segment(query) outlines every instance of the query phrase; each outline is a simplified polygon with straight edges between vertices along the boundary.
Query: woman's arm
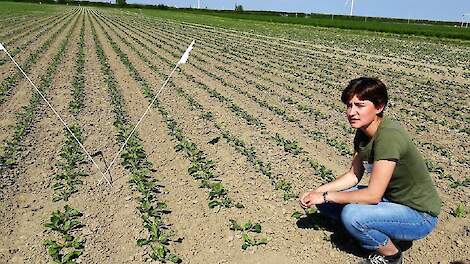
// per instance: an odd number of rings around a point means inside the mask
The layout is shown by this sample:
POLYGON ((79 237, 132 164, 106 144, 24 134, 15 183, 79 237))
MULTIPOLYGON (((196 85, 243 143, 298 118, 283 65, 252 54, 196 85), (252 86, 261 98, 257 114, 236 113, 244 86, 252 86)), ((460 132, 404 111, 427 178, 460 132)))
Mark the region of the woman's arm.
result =
POLYGON ((335 180, 329 183, 323 185, 314 190, 315 192, 338 191, 344 190, 352 187, 356 185, 362 178, 364 172, 364 168, 362 162, 362 160, 357 153, 356 153, 351 164, 350 170, 335 180))
MULTIPOLYGON (((369 204, 376 204, 380 202, 392 176, 396 163, 395 161, 384 160, 374 161, 374 164, 371 177, 367 188, 349 192, 328 191, 326 198, 327 202, 332 202, 340 204, 354 203, 369 204)), ((301 198, 301 205, 304 207, 310 207, 316 204, 320 204, 324 202, 323 192, 313 192, 315 191, 304 194, 301 198)))
POLYGON ((302 206, 306 206, 306 201, 311 199, 308 198, 316 193, 321 194, 328 191, 339 191, 347 189, 352 187, 356 185, 361 179, 364 173, 364 169, 362 164, 362 160, 357 153, 353 156, 353 160, 349 171, 331 182, 323 185, 314 190, 305 193, 300 196, 300 202, 302 206))
POLYGON ((372 174, 367 188, 349 192, 328 192, 327 198, 328 202, 332 202, 342 204, 351 203, 372 204, 376 204, 380 202, 387 187, 389 183, 394 170, 396 165, 396 161, 386 160, 379 160, 374 162, 374 165, 372 170, 372 174))

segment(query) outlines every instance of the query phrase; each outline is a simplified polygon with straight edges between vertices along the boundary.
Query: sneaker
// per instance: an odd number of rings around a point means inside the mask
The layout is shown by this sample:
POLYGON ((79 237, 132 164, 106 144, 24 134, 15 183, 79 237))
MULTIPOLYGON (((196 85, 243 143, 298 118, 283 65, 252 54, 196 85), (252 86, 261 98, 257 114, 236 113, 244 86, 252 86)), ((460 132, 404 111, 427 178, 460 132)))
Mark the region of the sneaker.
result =
POLYGON ((403 263, 402 258, 402 254, 400 254, 399 258, 395 260, 389 260, 384 256, 381 255, 377 253, 372 253, 374 254, 369 255, 368 259, 362 261, 360 264, 401 264, 403 263))

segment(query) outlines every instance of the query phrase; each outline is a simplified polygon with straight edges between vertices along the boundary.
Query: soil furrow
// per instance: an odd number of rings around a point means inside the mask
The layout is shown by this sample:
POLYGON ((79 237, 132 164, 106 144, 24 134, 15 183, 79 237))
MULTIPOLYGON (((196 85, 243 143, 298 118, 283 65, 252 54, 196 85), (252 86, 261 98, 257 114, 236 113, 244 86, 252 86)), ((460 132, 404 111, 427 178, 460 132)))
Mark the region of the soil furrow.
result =
MULTIPOLYGON (((228 110, 224 111, 225 105, 218 105, 217 102, 205 95, 205 92, 193 82, 189 82, 184 79, 176 78, 180 81, 178 85, 180 87, 193 87, 193 89, 184 88, 185 90, 193 92, 197 91, 196 87, 202 90, 198 93, 205 97, 200 101, 207 101, 209 106, 214 114, 218 113, 226 119, 217 126, 224 123, 223 127, 228 127, 230 132, 243 139, 251 145, 255 144, 261 146, 256 152, 266 156, 266 157, 272 164, 274 171, 276 171, 276 177, 282 175, 289 175, 289 177, 284 176, 280 178, 301 178, 305 177, 312 178, 311 175, 311 168, 306 168, 307 164, 301 160, 301 164, 299 164, 298 158, 288 155, 277 146, 277 144, 272 142, 275 134, 269 135, 266 130, 256 131, 250 131, 249 126, 246 126, 247 129, 243 130, 239 122, 246 122, 242 119, 237 121, 238 118, 228 110), (234 123, 231 123, 232 118, 235 118, 234 123), (310 175, 310 177, 304 176, 302 175, 310 175), (265 146, 270 148, 264 149, 265 146), (294 169, 294 166, 299 167, 294 169), (240 132, 236 130, 242 130, 240 132)), ((137 63, 141 68, 142 75, 152 79, 155 78, 164 78, 158 72, 150 73, 144 64, 137 62, 137 63)), ((207 137, 207 141, 201 141, 204 143, 212 139, 207 137)), ((300 185, 304 187, 304 183, 300 183, 295 186, 300 185)), ((152 69, 156 68, 155 65, 151 65, 152 69)), ((205 134, 202 132, 198 132, 195 134, 205 134)), ((165 63, 162 63, 162 68, 164 68, 165 63)), ((131 45, 126 42, 126 46, 131 45)), ((171 82, 175 83, 176 79, 171 82)))
MULTIPOLYGON (((16 263, 23 262, 47 263, 49 258, 42 243, 48 236, 44 231, 44 222, 53 210, 61 207, 62 203, 51 204, 52 191, 49 187, 51 178, 55 171, 53 165, 62 140, 61 136, 63 129, 62 125, 51 111, 42 103, 43 107, 35 120, 35 125, 23 143, 27 148, 14 173, 20 175, 27 175, 27 177, 16 177, 15 183, 4 190, 6 199, 2 198, 4 209, 1 216, 7 228, 1 230, 1 242, 3 251, 0 256, 4 260, 16 263)), ((56 108, 58 112, 64 112, 64 97, 67 93, 67 87, 63 81, 70 79, 72 70, 64 70, 54 75, 51 87, 47 97, 56 108)), ((71 44, 64 54, 59 67, 71 69, 71 62, 77 45, 71 44)), ((69 41, 73 41, 77 36, 79 27, 77 25, 73 31, 68 30, 66 34, 70 32, 69 41)))
MULTIPOLYGON (((26 105, 33 92, 34 89, 28 81, 24 77, 20 77, 19 83, 13 90, 7 101, 0 105, 1 120, 0 125, 1 132, 0 137, 1 141, 11 137, 14 132, 12 129, 16 121, 16 113, 20 111, 24 105, 26 105)), ((52 57, 54 53, 58 48, 61 42, 66 36, 67 31, 79 17, 75 16, 70 18, 62 33, 58 35, 57 39, 53 42, 36 64, 31 67, 29 77, 35 85, 38 85, 40 81, 40 77, 44 72, 52 57)))

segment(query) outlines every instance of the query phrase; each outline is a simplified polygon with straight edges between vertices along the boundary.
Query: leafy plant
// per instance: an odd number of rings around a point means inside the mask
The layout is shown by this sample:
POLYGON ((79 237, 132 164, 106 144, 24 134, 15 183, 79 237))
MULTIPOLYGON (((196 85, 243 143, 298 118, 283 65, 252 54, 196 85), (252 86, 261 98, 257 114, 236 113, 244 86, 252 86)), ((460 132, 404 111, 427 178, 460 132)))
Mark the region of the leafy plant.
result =
POLYGON ((465 218, 467 213, 467 210, 464 204, 460 203, 456 208, 456 209, 453 210, 452 215, 457 218, 465 218))
POLYGON ((68 205, 65 205, 63 213, 59 210, 53 212, 48 223, 43 225, 50 230, 58 233, 61 237, 61 241, 46 239, 43 243, 46 248, 48 253, 56 263, 75 263, 75 260, 82 254, 85 241, 74 235, 77 230, 83 227, 83 225, 78 219, 83 215, 76 209, 72 208, 68 205))
POLYGON ((283 138, 280 134, 276 133, 274 137, 272 138, 276 141, 277 145, 283 146, 285 151, 293 154, 296 155, 303 153, 304 153, 303 149, 299 146, 297 141, 293 140, 293 141, 286 139, 283 138))
POLYGON ((254 237, 250 237, 247 232, 256 233, 261 233, 262 229, 260 224, 259 223, 253 224, 250 220, 246 222, 246 223, 242 225, 238 224, 236 220, 231 219, 229 220, 230 224, 230 230, 239 231, 241 231, 243 240, 242 249, 245 250, 250 247, 260 245, 267 244, 268 242, 267 238, 264 238, 258 239, 254 237))
POLYGON ((245 233, 243 233, 242 236, 243 240, 242 249, 245 250, 250 247, 255 246, 267 244, 268 242, 267 238, 257 239, 254 238, 245 233))
POLYGON ((309 216, 315 214, 317 211, 318 210, 314 207, 310 207, 312 208, 304 208, 304 213, 298 212, 300 211, 295 211, 291 216, 296 219, 300 219, 303 215, 309 216))
MULTIPOLYGON (((64 128, 66 139, 62 147, 59 155, 61 159, 57 165, 60 171, 52 177, 57 181, 51 186, 54 191, 53 197, 53 201, 57 201, 62 200, 67 201, 72 194, 78 191, 77 185, 82 183, 81 178, 87 175, 79 166, 85 159, 82 149, 70 133, 64 128)), ((71 125, 69 128, 78 140, 82 143, 81 129, 75 125, 71 125)))
POLYGON ((236 222, 236 220, 231 219, 229 220, 230 224, 230 230, 239 231, 248 231, 257 233, 261 233, 261 226, 259 223, 253 224, 250 220, 245 223, 246 224, 241 225, 236 222))

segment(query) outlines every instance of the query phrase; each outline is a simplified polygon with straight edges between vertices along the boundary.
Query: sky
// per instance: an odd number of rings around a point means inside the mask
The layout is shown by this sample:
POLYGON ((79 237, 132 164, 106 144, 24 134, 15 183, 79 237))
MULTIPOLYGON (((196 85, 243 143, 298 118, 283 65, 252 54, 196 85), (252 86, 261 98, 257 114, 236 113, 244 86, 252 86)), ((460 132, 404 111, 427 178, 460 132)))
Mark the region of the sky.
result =
MULTIPOLYGON (((464 14, 469 14, 465 19, 470 22, 470 0, 354 0, 354 15, 363 16, 367 16, 420 19, 447 21, 462 21, 464 14)), ((245 10, 265 10, 294 12, 338 14, 349 14, 350 10, 350 5, 352 0, 274 0, 270 1, 264 0, 201 0, 201 7, 206 7, 210 9, 234 9, 235 4, 241 4, 245 10)), ((170 6, 185 7, 197 7, 198 0, 127 0, 127 3, 155 4, 162 4, 170 6)))

